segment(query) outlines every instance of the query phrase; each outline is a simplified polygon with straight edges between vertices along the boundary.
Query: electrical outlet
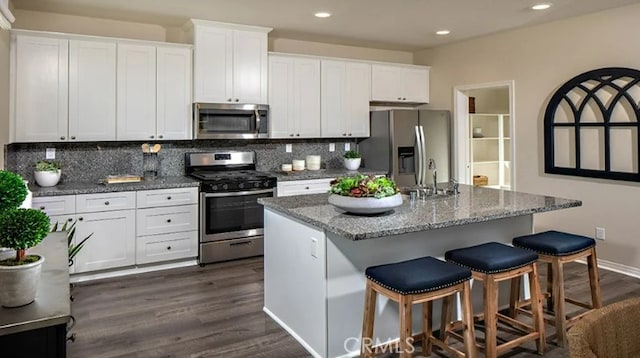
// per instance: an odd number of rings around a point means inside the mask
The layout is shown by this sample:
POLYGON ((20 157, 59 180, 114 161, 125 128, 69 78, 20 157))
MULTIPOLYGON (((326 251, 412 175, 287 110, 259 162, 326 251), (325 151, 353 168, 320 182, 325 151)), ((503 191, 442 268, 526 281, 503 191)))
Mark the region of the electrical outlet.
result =
POLYGON ((603 240, 605 240, 605 228, 600 227, 596 227, 596 239, 603 240))
POLYGON ((45 155, 45 159, 50 160, 55 159, 55 148, 46 148, 45 155))
POLYGON ((335 143, 330 143, 329 146, 329 152, 334 152, 335 150, 335 143))
POLYGON ((349 144, 348 142, 344 144, 344 149, 345 151, 349 151, 351 149, 350 142, 349 144))
POLYGON ((288 153, 291 153, 292 151, 292 144, 286 144, 286 149, 284 150, 288 153))
POLYGON ((316 258, 318 257, 317 252, 318 241, 317 239, 312 237, 311 240, 311 246, 310 250, 311 256, 316 258))

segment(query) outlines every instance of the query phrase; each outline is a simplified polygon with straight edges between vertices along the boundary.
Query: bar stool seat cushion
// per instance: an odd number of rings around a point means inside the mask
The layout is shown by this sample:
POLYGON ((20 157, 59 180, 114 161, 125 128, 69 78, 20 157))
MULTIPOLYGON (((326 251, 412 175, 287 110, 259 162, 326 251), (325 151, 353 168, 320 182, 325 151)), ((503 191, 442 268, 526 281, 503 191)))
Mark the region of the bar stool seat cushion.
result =
POLYGON ((484 244, 463 248, 448 251, 444 254, 446 260, 468 268, 474 271, 490 274, 502 272, 525 266, 534 262, 538 259, 537 253, 522 249, 516 248, 503 244, 495 242, 490 242, 484 244))
POLYGON ((394 263, 368 267, 365 272, 367 278, 388 289, 404 295, 422 293, 437 290, 463 282, 470 279, 472 275, 468 269, 442 261, 432 257, 423 257, 416 259, 394 263))
POLYGON ((580 252, 595 246, 595 240, 589 237, 551 230, 540 233, 522 236, 514 238, 512 242, 514 246, 535 251, 541 254, 555 256, 564 256, 580 252))

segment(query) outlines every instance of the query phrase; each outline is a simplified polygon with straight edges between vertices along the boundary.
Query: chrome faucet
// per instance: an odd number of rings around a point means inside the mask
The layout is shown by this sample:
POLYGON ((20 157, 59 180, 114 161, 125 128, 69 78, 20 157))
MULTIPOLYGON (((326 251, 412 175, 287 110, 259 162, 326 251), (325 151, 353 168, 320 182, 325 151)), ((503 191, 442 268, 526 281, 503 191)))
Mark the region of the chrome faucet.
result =
POLYGON ((455 195, 459 194, 459 185, 458 181, 452 178, 450 181, 452 183, 453 189, 452 188, 454 196, 455 195))
POLYGON ((430 158, 429 161, 428 165, 428 169, 434 171, 432 172, 433 176, 433 194, 436 195, 437 195, 437 175, 436 164, 434 159, 430 158))

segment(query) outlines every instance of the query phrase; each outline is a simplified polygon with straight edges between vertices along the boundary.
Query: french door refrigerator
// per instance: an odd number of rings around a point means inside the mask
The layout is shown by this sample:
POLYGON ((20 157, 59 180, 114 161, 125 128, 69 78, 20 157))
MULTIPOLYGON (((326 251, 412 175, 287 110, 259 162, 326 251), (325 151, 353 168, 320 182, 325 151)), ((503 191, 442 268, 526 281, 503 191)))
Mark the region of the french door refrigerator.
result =
POLYGON ((419 186, 432 186, 434 182, 434 173, 438 183, 448 182, 450 178, 451 162, 451 133, 450 112, 445 110, 424 110, 402 109, 398 110, 370 111, 370 137, 363 140, 357 145, 363 159, 363 167, 376 170, 384 170, 400 187, 419 186))

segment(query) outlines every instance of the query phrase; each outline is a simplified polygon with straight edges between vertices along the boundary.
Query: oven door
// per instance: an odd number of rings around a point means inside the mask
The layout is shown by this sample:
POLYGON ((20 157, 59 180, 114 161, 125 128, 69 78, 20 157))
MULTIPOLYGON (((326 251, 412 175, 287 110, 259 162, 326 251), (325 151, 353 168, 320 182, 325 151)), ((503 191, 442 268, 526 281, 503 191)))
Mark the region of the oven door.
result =
POLYGON ((209 242, 240 238, 245 238, 263 235, 263 225, 264 211, 262 205, 258 204, 257 199, 265 197, 272 197, 274 193, 274 189, 237 192, 219 193, 201 193, 200 208, 201 242, 209 242))

